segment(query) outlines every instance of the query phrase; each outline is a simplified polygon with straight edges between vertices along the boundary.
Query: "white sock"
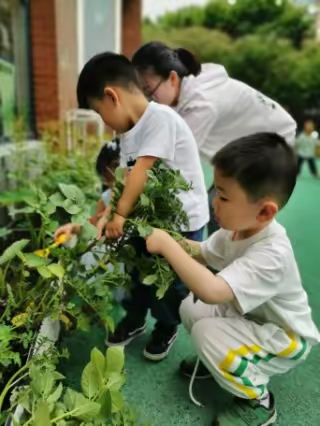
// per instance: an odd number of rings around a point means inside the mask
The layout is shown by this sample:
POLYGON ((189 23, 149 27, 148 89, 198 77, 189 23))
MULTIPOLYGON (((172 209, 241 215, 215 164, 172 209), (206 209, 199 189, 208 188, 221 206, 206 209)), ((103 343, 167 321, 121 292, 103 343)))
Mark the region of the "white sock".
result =
POLYGON ((260 404, 261 405, 267 409, 271 408, 270 407, 270 395, 269 392, 266 396, 259 400, 260 404))

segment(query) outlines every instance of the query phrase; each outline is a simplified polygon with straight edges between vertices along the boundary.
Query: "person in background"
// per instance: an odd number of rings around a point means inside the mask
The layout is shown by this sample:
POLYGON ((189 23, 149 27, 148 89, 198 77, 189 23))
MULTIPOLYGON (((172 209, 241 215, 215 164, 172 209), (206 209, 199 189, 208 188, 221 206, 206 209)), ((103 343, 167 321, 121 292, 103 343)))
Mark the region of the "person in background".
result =
POLYGON ((310 172, 314 177, 319 178, 316 161, 316 146, 319 145, 319 139, 314 135, 315 127, 313 120, 308 119, 304 123, 304 129, 299 135, 296 140, 295 145, 295 150, 297 154, 298 160, 298 169, 299 175, 303 164, 306 160, 308 163, 310 172))
POLYGON ((119 139, 117 138, 113 140, 104 144, 99 153, 96 162, 96 171, 102 182, 102 198, 98 201, 94 215, 91 217, 90 222, 91 224, 96 225, 101 216, 105 209, 109 204, 110 198, 112 193, 112 189, 114 184, 115 178, 114 174, 116 169, 120 164, 120 152, 119 139))
POLYGON ((282 137, 268 133, 260 133, 233 141, 217 152, 212 161, 217 192, 214 207, 221 229, 202 243, 187 241, 195 254, 193 259, 167 232, 157 229, 147 238, 147 250, 164 256, 192 293, 181 303, 180 312, 182 321, 189 334, 199 359, 185 360, 181 363, 180 373, 193 379, 190 384, 190 396, 194 399, 191 391, 194 378, 213 377, 217 383, 235 397, 234 402, 216 415, 213 426, 274 426, 277 416, 274 397, 268 386, 271 377, 278 374, 285 374, 306 359, 312 347, 320 342, 320 335, 313 321, 307 295, 302 285, 300 275, 291 244, 285 230, 274 218, 289 200, 296 184, 297 170, 295 154, 282 137), (221 272, 213 274, 206 267, 207 263, 221 272), (194 304, 194 295, 199 299, 194 304))
MULTIPOLYGON (((201 64, 191 52, 183 48, 173 49, 160 41, 152 41, 140 47, 132 57, 132 62, 138 72, 141 84, 146 94, 157 102, 170 106, 183 117, 191 129, 196 140, 201 159, 209 163, 216 152, 230 142, 235 139, 259 132, 274 132, 284 137, 288 144, 293 145, 295 140, 296 124, 293 118, 276 102, 249 86, 240 81, 230 78, 223 66, 216 64, 201 64)), ((211 216, 208 228, 209 234, 220 228, 210 207, 211 216)), ((214 184, 209 191, 209 206, 215 195, 214 184)))
MULTIPOLYGON (((107 207, 96 225, 98 229, 98 239, 103 235, 115 240, 124 234, 124 225, 143 189, 148 177, 146 172, 151 169, 157 160, 161 159, 167 167, 180 170, 187 182, 192 183, 192 187, 188 192, 181 191, 178 195, 189 221, 189 228, 181 229, 182 234, 190 240, 202 241, 204 228, 209 219, 206 189, 199 156, 195 140, 191 131, 183 119, 169 107, 148 101, 141 90, 134 68, 129 60, 125 56, 107 52, 95 56, 87 62, 80 74, 77 86, 79 108, 92 109, 100 115, 107 126, 116 132, 120 139, 120 167, 125 168, 125 187, 119 200, 113 217, 109 218, 111 209, 107 207)), ((114 332, 109 334, 106 340, 107 345, 126 345, 145 332, 147 327, 146 319, 149 309, 156 320, 155 328, 142 354, 151 361, 161 361, 167 356, 176 339, 180 322, 179 309, 181 303, 188 293, 183 283, 178 279, 173 282, 163 298, 159 300, 156 296, 156 286, 146 286, 141 281, 138 271, 134 270, 131 275, 133 286, 130 296, 125 302, 126 316, 118 323, 114 332)), ((74 224, 68 224, 56 230, 55 239, 63 232, 68 236, 79 231, 80 227, 74 224)), ((146 253, 145 240, 142 237, 135 247, 137 256, 141 256, 146 253)))

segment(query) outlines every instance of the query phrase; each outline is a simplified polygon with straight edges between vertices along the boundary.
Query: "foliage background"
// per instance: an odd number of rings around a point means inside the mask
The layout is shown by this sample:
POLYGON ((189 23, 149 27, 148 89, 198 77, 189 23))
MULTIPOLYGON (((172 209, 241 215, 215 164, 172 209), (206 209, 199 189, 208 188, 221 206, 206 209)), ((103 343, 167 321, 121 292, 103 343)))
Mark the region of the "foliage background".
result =
POLYGON ((143 28, 143 41, 160 40, 174 47, 184 47, 194 52, 202 62, 215 62, 225 66, 230 76, 240 80, 259 90, 277 101, 291 113, 301 126, 305 117, 313 117, 320 126, 320 45, 315 39, 315 19, 308 11, 306 7, 294 5, 290 0, 237 0, 233 6, 226 0, 210 0, 206 6, 189 6, 174 12, 168 12, 156 22, 145 20, 143 28))

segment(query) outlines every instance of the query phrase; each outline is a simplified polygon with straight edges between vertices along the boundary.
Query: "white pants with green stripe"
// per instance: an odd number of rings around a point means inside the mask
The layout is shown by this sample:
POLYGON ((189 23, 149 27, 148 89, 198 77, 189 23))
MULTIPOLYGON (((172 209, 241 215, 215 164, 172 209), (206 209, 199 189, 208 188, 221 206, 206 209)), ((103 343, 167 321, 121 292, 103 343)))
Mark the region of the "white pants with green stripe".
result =
POLYGON ((286 332, 274 324, 268 323, 261 325, 249 320, 242 316, 233 308, 231 304, 209 305, 199 301, 194 303, 192 294, 182 302, 180 310, 181 319, 185 327, 189 332, 197 353, 201 360, 209 370, 217 382, 228 391, 236 396, 251 399, 264 397, 268 392, 266 387, 270 377, 276 374, 284 374, 306 358, 312 346, 304 339, 291 332, 286 332))

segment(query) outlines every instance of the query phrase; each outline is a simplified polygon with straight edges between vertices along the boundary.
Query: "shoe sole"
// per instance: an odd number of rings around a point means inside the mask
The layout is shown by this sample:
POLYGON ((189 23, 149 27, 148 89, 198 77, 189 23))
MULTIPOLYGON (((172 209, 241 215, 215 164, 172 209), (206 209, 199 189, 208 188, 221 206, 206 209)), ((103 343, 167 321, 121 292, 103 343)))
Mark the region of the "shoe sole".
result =
POLYGON ((160 354, 154 354, 150 353, 145 349, 144 348, 143 354, 145 358, 151 361, 157 362, 161 361, 166 358, 177 337, 178 333, 177 333, 172 337, 171 342, 170 342, 166 351, 160 354))
POLYGON ((139 329, 135 330, 135 334, 129 337, 125 340, 117 343, 109 342, 107 337, 105 340, 105 344, 109 347, 118 346, 125 346, 131 343, 133 340, 142 335, 145 334, 145 333, 147 329, 147 325, 145 324, 144 326, 139 329))
POLYGON ((272 416, 267 422, 260 424, 260 426, 270 426, 275 425, 275 423, 277 419, 277 411, 275 410, 272 416))

